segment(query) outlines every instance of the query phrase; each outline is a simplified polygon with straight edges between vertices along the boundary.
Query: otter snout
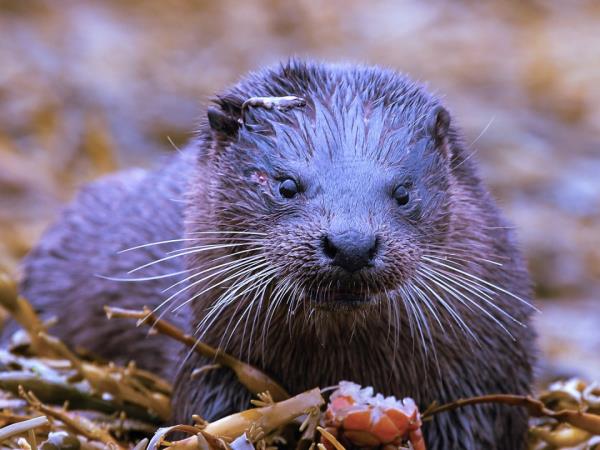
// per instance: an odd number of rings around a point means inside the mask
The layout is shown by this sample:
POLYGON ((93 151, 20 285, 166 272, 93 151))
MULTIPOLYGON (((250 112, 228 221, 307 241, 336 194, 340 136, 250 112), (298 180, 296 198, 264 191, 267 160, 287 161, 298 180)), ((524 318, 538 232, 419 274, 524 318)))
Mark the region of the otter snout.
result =
POLYGON ((355 230, 348 230, 341 232, 331 232, 325 235, 322 239, 322 252, 332 265, 337 266, 349 272, 355 272, 371 265, 373 260, 377 253, 378 241, 377 237, 374 233, 363 232, 355 230))

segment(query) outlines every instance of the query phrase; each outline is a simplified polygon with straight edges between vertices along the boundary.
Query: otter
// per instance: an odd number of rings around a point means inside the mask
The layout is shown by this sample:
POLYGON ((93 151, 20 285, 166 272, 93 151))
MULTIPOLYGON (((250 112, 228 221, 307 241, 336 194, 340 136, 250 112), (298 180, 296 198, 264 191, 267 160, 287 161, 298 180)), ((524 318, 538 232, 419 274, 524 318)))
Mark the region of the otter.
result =
MULTIPOLYGON (((532 314, 530 281, 512 231, 482 181, 451 115, 438 99, 404 75, 384 68, 293 60, 250 74, 215 98, 190 145, 157 170, 129 170, 87 185, 24 261, 21 290, 43 314, 59 315, 55 333, 72 345, 118 361, 135 360, 139 366, 174 379, 174 420, 187 423, 194 412, 211 420, 247 407, 250 395, 225 368, 192 372, 210 362, 142 329, 105 319, 103 305, 137 308, 148 305, 197 334, 198 338, 262 369, 292 393, 349 380, 373 387, 382 394, 414 398, 421 408, 465 397, 497 393, 529 394, 535 357, 535 334, 529 325, 532 314), (301 98, 291 108, 258 107, 255 97, 301 98)), ((424 432, 429 449, 523 449, 526 443, 527 415, 525 410, 491 403, 445 413, 425 425, 424 432)))

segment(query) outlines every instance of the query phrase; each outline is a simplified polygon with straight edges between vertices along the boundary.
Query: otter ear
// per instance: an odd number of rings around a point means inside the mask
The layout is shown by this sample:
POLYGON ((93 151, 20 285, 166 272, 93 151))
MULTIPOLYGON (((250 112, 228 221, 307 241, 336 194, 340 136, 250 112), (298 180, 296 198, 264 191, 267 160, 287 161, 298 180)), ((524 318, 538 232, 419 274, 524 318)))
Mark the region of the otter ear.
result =
POLYGON ((240 123, 232 116, 224 112, 220 109, 216 107, 209 107, 207 111, 208 123, 213 131, 223 136, 232 137, 236 136, 240 126, 240 123))
POLYGON ((435 145, 445 156, 450 156, 450 148, 448 142, 448 135, 450 127, 451 119, 449 112, 442 106, 438 105, 429 113, 426 124, 426 129, 429 135, 434 139, 435 145))

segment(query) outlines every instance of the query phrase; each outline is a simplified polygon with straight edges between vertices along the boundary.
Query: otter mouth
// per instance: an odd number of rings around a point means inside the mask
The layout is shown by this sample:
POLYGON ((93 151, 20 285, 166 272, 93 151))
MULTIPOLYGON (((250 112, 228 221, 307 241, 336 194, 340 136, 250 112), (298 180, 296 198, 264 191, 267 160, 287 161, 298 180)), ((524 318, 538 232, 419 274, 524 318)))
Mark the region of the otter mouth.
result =
POLYGON ((379 296, 375 293, 366 294, 365 292, 334 290, 311 292, 304 294, 304 299, 309 302, 318 309, 329 310, 358 310, 369 306, 377 302, 379 296))
POLYGON ((362 294, 351 292, 329 292, 325 294, 323 300, 328 303, 356 304, 366 303, 370 301, 369 297, 362 294))

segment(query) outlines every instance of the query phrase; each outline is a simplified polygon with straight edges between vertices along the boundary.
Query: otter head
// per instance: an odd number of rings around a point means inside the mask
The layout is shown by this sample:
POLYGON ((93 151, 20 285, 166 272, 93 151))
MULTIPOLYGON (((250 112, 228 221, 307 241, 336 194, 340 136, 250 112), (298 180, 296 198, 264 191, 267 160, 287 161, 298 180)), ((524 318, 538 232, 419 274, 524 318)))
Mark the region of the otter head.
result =
POLYGON ((382 302, 402 291, 408 282, 416 276, 423 248, 434 248, 444 241, 451 225, 452 179, 451 165, 453 150, 449 113, 419 86, 399 74, 379 69, 292 63, 251 75, 216 100, 216 106, 209 109, 204 160, 203 182, 208 183, 206 199, 211 220, 228 239, 227 250, 237 263, 221 302, 248 296, 295 308, 302 303, 323 310, 358 309, 382 302), (307 104, 289 108, 244 104, 249 97, 298 96, 307 104), (232 282, 243 283, 231 296, 232 282))

